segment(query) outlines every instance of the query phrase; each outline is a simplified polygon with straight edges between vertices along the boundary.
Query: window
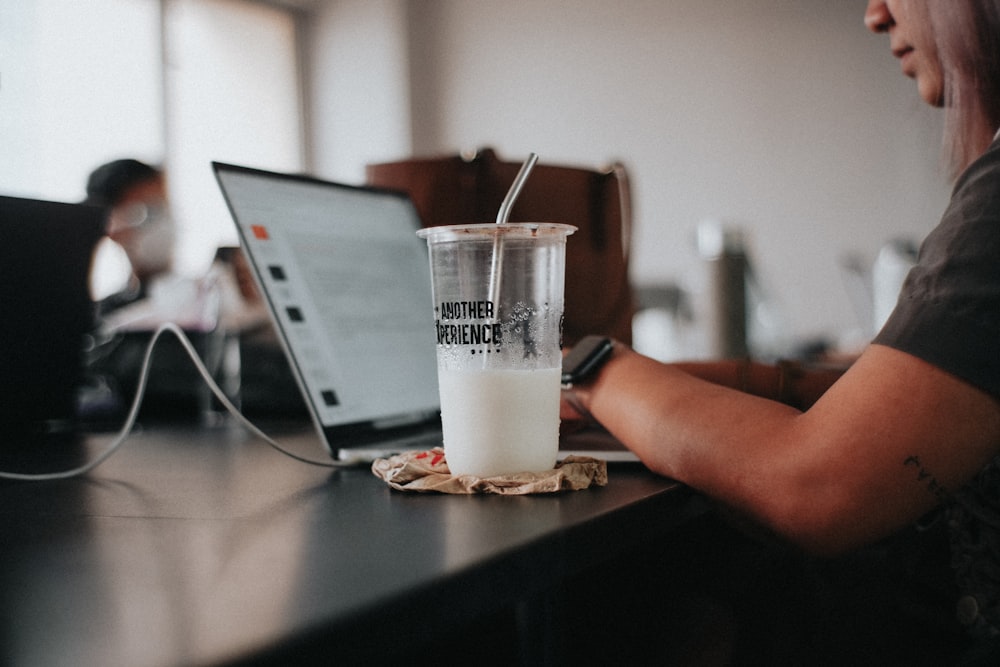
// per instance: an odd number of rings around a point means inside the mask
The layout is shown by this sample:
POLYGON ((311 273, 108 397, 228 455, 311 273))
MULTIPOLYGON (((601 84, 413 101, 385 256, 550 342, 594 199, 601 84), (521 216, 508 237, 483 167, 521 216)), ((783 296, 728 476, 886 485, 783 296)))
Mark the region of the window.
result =
POLYGON ((210 169, 210 161, 217 160, 287 171, 300 171, 304 168, 295 24, 294 17, 285 11, 238 0, 168 0, 166 17, 167 169, 181 235, 179 249, 188 270, 206 266, 218 245, 236 243, 235 230, 210 169))
POLYGON ((304 168, 302 119, 296 14, 272 6, 240 0, 32 0, 0 4, 0 193, 63 201, 78 201, 84 197, 86 177, 95 166, 119 157, 133 157, 166 167, 172 204, 179 227, 177 269, 195 275, 207 267, 217 246, 237 243, 235 231, 211 172, 210 161, 217 160, 297 172, 304 168))

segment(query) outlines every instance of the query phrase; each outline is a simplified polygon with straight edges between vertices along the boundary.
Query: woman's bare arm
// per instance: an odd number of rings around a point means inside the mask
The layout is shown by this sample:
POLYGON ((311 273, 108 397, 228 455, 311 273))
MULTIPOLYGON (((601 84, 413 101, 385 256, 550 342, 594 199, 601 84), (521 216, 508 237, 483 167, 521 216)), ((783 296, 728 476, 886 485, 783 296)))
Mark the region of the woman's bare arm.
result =
POLYGON ((925 513, 945 495, 972 477, 1000 449, 1000 400, 916 358, 890 348, 874 345, 806 411, 695 377, 678 367, 654 361, 620 346, 592 385, 574 389, 575 400, 658 473, 680 480, 757 521, 778 534, 816 552, 835 553, 877 539, 925 513))

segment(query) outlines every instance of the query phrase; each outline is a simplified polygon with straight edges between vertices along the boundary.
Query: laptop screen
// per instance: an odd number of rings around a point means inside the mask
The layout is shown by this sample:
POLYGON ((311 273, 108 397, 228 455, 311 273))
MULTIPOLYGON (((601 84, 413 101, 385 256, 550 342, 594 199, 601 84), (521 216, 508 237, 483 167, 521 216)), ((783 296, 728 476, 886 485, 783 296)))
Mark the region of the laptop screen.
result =
POLYGON ((439 409, 430 275, 425 244, 415 234, 420 222, 411 200, 401 193, 332 183, 310 177, 282 174, 216 163, 213 168, 241 237, 241 241, 313 415, 328 436, 338 428, 356 438, 367 427, 385 428, 437 419, 439 409))

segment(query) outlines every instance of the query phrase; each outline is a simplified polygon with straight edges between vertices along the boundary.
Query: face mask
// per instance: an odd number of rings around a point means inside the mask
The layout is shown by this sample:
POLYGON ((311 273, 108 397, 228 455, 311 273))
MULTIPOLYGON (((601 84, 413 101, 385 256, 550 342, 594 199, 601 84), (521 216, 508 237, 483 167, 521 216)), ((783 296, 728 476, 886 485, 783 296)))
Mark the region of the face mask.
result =
POLYGON ((136 273, 142 275, 149 275, 164 272, 171 268, 176 232, 174 221, 165 205, 148 205, 139 203, 129 206, 111 220, 110 232, 119 237, 136 273))

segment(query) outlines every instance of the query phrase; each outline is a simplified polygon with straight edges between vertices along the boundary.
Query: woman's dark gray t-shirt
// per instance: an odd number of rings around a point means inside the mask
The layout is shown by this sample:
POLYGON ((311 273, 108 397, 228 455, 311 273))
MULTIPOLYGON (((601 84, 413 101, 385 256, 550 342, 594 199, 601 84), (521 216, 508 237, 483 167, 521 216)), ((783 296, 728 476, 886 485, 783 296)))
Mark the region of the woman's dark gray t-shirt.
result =
POLYGON ((916 265, 905 282, 896 308, 874 342, 907 352, 959 377, 1000 398, 1000 142, 994 142, 987 151, 965 171, 956 184, 951 201, 939 224, 924 241, 916 265))
MULTIPOLYGON (((925 239, 916 264, 905 281, 896 308, 874 342, 907 352, 1000 398, 1000 141, 994 141, 986 153, 967 168, 956 184, 952 198, 938 226, 925 239)), ((995 459, 970 482, 954 493, 945 507, 952 550, 952 564, 962 596, 957 603, 958 618, 976 634, 995 637, 1000 635, 1000 459, 995 459)))

